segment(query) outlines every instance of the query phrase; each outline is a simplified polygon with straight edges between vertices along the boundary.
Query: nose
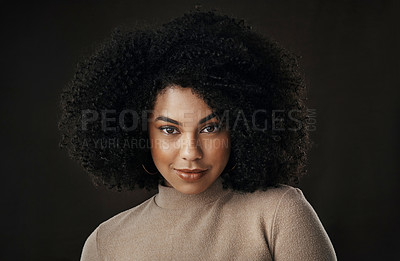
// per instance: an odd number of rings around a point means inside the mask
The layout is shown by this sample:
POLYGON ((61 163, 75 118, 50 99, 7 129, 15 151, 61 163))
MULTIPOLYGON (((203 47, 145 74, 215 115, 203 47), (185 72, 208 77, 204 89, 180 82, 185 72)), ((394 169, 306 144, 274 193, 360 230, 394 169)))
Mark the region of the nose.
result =
POLYGON ((203 153, 199 142, 197 138, 191 135, 186 135, 186 137, 182 137, 181 143, 180 146, 180 157, 185 160, 189 161, 193 161, 197 160, 202 159, 203 155, 203 153))

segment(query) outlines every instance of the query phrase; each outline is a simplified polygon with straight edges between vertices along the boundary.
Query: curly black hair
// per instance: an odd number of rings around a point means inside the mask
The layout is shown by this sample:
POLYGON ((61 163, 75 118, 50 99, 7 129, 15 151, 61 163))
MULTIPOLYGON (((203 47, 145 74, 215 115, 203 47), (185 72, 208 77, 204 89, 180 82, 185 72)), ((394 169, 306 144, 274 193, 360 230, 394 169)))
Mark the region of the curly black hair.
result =
POLYGON ((305 167, 307 152, 310 146, 309 135, 305 124, 307 117, 304 94, 305 90, 304 82, 299 72, 297 59, 275 42, 253 31, 244 21, 210 11, 192 11, 157 28, 128 30, 115 30, 110 39, 104 42, 94 54, 79 64, 74 77, 61 96, 62 114, 58 125, 62 135, 60 146, 67 149, 71 157, 81 163, 84 169, 93 175, 95 182, 104 184, 111 188, 126 189, 143 188, 156 189, 163 179, 160 174, 150 175, 143 170, 142 163, 149 169, 155 168, 151 157, 145 112, 153 108, 156 96, 167 87, 173 85, 192 88, 228 126, 231 138, 231 155, 226 168, 221 175, 224 187, 243 192, 253 192, 257 190, 265 190, 280 183, 297 184, 301 176, 306 172, 305 167))

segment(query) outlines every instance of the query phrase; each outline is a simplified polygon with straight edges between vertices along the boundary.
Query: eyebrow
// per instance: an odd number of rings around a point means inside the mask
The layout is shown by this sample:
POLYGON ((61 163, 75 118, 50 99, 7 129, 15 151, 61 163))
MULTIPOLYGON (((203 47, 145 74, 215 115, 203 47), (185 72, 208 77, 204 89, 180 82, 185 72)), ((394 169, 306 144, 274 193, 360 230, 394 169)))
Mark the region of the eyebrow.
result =
MULTIPOLYGON (((159 116, 154 120, 157 121, 159 120, 172 123, 177 125, 182 126, 182 123, 179 122, 170 118, 163 116, 159 116)), ((211 113, 211 114, 205 117, 199 121, 199 124, 201 124, 208 121, 208 120, 212 119, 217 116, 215 113, 211 113)))

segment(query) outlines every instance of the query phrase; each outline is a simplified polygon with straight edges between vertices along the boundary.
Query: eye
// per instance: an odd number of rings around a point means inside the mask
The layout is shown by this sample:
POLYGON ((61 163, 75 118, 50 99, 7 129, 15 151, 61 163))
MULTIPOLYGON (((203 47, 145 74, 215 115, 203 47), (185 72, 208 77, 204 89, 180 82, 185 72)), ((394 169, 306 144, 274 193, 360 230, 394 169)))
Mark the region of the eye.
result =
POLYGON ((172 126, 163 126, 159 128, 163 133, 169 135, 174 134, 178 134, 180 133, 178 129, 172 126))
POLYGON ((214 133, 219 131, 219 128, 217 124, 214 124, 207 126, 200 131, 203 133, 214 133))

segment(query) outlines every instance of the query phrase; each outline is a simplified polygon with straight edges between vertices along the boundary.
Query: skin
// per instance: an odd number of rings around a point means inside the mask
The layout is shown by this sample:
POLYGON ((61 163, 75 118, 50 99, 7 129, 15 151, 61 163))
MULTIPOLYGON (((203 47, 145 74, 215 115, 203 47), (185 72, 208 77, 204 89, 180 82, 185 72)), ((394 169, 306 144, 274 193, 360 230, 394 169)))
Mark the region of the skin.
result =
POLYGON ((194 94, 190 88, 183 88, 179 86, 169 86, 163 92, 157 96, 154 108, 149 120, 149 135, 152 146, 151 151, 153 160, 158 170, 165 179, 165 184, 172 187, 185 194, 197 194, 202 192, 209 188, 220 175, 224 169, 229 159, 230 151, 230 138, 228 130, 217 126, 219 122, 218 118, 213 115, 213 111, 204 101, 194 94), (179 176, 177 169, 197 169, 206 170, 200 179, 194 180, 186 181, 179 176))

